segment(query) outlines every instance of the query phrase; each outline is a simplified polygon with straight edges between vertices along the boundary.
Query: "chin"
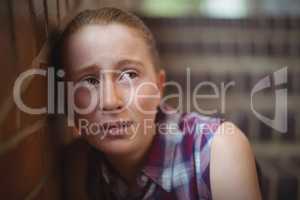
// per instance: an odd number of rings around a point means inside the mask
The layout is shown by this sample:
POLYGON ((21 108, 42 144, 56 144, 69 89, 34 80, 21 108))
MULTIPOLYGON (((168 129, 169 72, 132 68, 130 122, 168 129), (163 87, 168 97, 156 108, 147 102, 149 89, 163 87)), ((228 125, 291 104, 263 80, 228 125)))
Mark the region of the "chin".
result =
POLYGON ((109 155, 125 155, 129 153, 134 151, 135 147, 134 149, 135 144, 134 143, 134 139, 130 139, 130 137, 107 137, 103 138, 99 136, 91 136, 87 138, 86 137, 87 142, 103 153, 109 155))

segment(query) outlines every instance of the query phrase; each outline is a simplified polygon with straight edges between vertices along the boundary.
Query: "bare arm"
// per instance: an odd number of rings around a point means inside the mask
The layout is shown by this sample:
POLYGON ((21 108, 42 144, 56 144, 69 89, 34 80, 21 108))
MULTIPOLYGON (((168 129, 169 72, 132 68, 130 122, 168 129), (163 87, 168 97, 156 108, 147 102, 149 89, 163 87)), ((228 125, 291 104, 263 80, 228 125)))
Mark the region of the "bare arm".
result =
POLYGON ((243 133, 233 124, 229 122, 223 122, 218 129, 214 137, 212 142, 210 171, 210 175, 212 192, 212 196, 214 200, 259 200, 261 197, 258 181, 254 158, 249 142, 243 133))

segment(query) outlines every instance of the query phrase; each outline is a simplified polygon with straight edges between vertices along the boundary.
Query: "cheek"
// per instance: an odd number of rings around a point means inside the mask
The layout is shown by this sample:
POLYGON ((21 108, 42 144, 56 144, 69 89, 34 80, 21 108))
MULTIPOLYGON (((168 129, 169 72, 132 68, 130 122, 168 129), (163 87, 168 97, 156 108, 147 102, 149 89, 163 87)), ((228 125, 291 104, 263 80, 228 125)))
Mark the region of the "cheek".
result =
POLYGON ((141 112, 146 111, 145 114, 152 111, 156 112, 158 106, 160 102, 160 93, 157 87, 156 87, 152 84, 145 84, 145 85, 141 87, 136 91, 135 98, 135 105, 137 109, 141 112))
POLYGON ((74 103, 77 108, 87 108, 92 102, 96 100, 97 102, 97 95, 96 91, 91 91, 85 88, 79 88, 74 94, 74 103))
MULTIPOLYGON (((98 92, 94 90, 90 91, 89 89, 85 88, 79 88, 73 93, 73 97, 71 97, 74 105, 73 106, 75 117, 75 122, 77 129, 78 127, 80 118, 88 121, 93 121, 92 118, 93 114, 97 107, 98 106, 92 103, 96 101, 98 101, 98 92), (93 106, 91 110, 87 113, 82 110, 84 110, 88 108, 89 106, 93 106), (76 111, 75 109, 74 107, 76 107, 76 111)), ((84 127, 80 132, 85 133, 86 133, 86 131, 84 127)), ((84 125, 86 123, 85 121, 84 125)))

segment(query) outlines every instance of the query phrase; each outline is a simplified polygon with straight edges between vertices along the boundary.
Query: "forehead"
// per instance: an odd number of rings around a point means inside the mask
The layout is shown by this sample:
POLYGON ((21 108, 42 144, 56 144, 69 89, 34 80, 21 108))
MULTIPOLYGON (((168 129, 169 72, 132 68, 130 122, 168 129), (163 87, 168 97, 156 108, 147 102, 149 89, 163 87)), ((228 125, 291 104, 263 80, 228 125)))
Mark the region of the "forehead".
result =
POLYGON ((87 25, 71 35, 67 39, 64 45, 64 64, 66 64, 68 68, 72 65, 71 70, 78 70, 83 67, 87 66, 91 64, 97 64, 102 67, 109 66, 114 62, 118 62, 120 59, 130 59, 137 60, 144 63, 146 65, 151 63, 149 54, 147 46, 145 42, 139 32, 129 27, 123 25, 117 24, 112 24, 108 25, 87 25))

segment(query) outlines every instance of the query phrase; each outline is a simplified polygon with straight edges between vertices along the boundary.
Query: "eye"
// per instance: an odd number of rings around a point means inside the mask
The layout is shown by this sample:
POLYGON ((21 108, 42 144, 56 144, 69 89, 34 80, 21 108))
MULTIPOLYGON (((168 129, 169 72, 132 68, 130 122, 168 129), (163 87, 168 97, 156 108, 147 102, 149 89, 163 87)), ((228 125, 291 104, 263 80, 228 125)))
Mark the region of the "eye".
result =
POLYGON ((122 72, 119 78, 119 81, 133 80, 134 79, 138 76, 138 73, 136 71, 132 70, 129 70, 122 72))
POLYGON ((88 77, 83 80, 84 81, 88 83, 89 84, 98 86, 97 85, 99 84, 99 80, 97 78, 93 77, 88 77))

